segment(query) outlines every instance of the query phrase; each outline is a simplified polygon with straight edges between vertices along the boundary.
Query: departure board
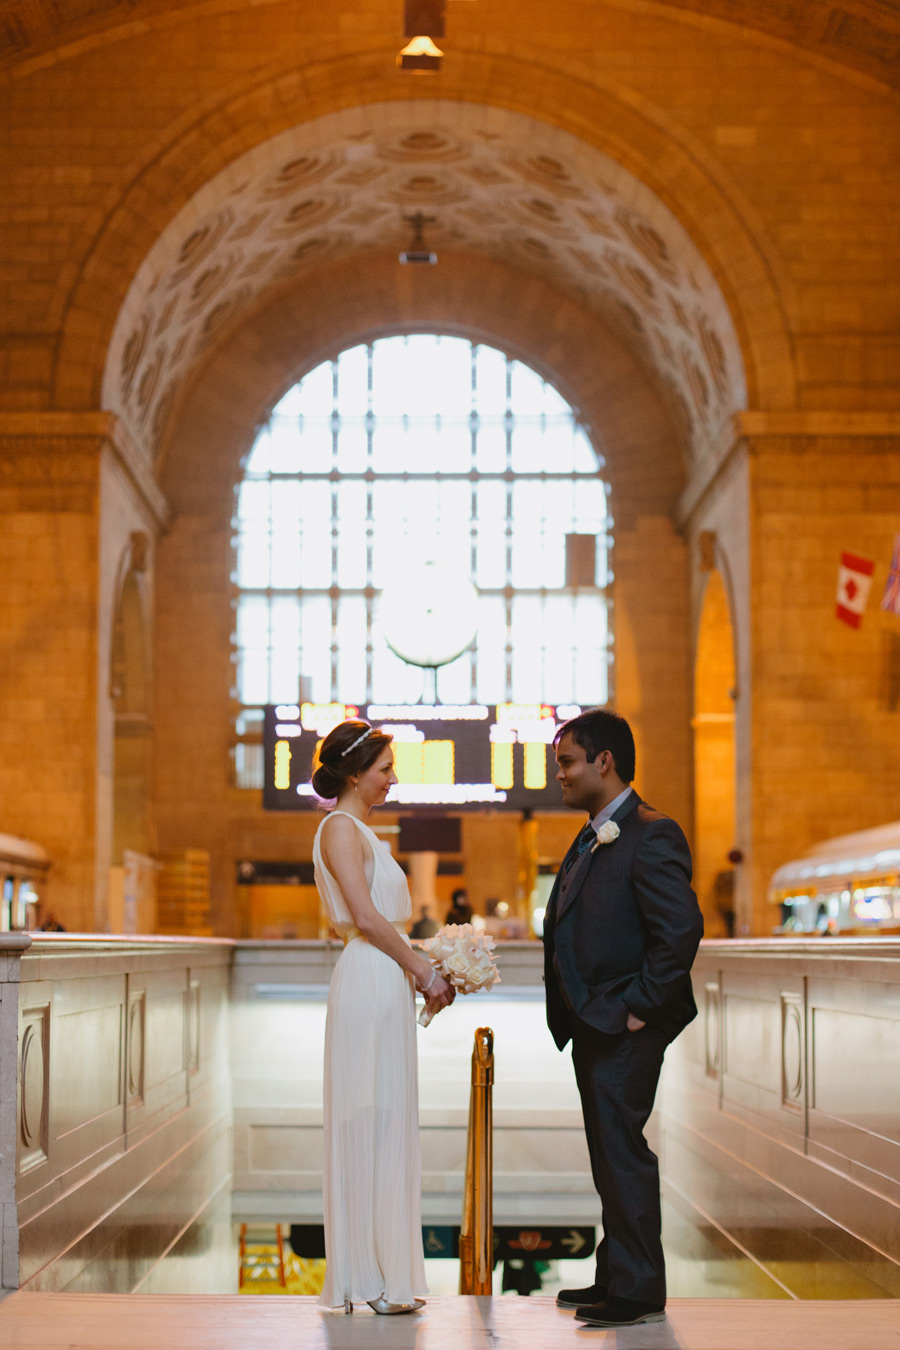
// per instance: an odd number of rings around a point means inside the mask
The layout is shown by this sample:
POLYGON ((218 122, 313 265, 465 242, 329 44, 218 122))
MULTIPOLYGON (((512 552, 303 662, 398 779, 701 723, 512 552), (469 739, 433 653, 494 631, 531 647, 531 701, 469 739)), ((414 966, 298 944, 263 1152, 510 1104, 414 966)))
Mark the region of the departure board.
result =
POLYGON ((392 734, 397 782, 386 802, 387 806, 465 810, 489 808, 520 811, 528 809, 561 810, 563 802, 555 777, 556 766, 552 742, 558 726, 581 711, 577 705, 519 704, 483 705, 361 705, 303 703, 271 705, 265 708, 263 806, 269 810, 310 810, 321 804, 310 783, 319 743, 338 722, 359 717, 392 734))

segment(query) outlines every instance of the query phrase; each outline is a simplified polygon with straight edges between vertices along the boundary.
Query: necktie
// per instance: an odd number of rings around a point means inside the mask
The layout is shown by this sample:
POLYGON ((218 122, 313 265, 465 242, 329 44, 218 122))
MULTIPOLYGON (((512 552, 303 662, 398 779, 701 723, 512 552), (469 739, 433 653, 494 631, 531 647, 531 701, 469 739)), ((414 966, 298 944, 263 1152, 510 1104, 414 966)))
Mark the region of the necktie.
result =
POLYGON ((591 823, 589 821, 576 840, 574 847, 565 865, 566 873, 583 854, 596 841, 596 834, 591 823))

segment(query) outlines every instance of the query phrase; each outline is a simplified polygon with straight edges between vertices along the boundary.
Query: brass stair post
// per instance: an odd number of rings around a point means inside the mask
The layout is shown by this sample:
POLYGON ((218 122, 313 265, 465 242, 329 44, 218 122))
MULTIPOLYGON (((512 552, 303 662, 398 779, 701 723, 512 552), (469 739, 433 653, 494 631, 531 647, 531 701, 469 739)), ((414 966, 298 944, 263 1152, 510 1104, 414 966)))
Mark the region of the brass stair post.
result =
POLYGON ((493 1240, 492 1090, 494 1073, 493 1036, 492 1029, 483 1027, 476 1030, 472 1060, 471 1084, 462 1224, 459 1241, 460 1271, 459 1294, 492 1294, 493 1240))

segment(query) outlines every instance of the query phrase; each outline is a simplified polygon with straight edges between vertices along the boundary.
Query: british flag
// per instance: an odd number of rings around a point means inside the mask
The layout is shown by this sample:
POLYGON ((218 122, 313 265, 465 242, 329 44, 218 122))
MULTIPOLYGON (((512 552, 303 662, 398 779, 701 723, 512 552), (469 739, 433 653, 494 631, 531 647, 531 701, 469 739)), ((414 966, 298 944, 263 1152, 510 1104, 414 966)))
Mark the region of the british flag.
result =
POLYGON ((881 601, 881 609, 900 615, 900 535, 896 535, 894 541, 894 549, 889 574, 881 601))

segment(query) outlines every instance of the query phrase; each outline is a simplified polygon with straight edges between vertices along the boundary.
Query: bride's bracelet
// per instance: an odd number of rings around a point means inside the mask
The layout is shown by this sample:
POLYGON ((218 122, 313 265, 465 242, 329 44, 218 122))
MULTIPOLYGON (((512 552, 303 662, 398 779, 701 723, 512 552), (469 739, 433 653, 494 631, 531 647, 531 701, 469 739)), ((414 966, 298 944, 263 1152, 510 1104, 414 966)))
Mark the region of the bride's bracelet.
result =
POLYGON ((427 985, 419 986, 421 994, 426 994, 430 991, 437 977, 438 972, 436 967, 433 967, 431 978, 427 985))

